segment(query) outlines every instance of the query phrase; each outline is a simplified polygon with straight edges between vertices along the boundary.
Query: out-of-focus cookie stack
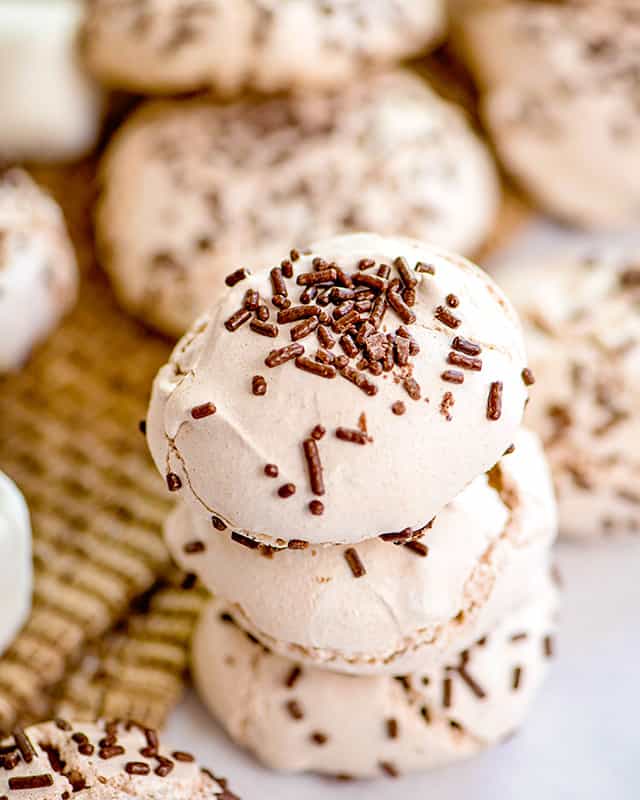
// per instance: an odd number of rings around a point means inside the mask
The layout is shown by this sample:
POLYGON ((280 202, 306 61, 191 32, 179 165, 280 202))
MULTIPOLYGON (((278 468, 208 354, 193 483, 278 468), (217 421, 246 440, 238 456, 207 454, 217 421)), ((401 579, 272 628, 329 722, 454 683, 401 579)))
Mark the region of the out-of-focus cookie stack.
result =
POLYGON ((555 506, 547 467, 537 438, 520 427, 532 375, 527 367, 519 321, 508 300, 482 271, 464 259, 412 240, 358 234, 326 240, 286 255, 280 265, 250 276, 242 268, 228 276, 229 290, 186 334, 156 378, 146 426, 151 453, 170 490, 183 500, 167 525, 167 540, 176 559, 217 595, 201 623, 194 644, 195 678, 204 699, 233 737, 275 768, 370 776, 433 767, 469 755, 511 733, 520 724, 551 656, 557 594, 550 578, 550 548, 556 533, 555 506))

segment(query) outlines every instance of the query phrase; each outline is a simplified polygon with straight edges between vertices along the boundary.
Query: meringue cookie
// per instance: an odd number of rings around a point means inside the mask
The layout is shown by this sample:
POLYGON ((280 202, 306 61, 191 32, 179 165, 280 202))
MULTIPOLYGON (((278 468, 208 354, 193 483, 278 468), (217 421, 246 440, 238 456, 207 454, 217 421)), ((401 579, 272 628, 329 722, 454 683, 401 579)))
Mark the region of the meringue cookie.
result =
POLYGON ((77 269, 73 248, 69 239, 61 211, 53 199, 36 185, 26 173, 13 168, 0 176, 0 373, 17 368, 25 361, 34 346, 46 336, 76 299, 77 269))
POLYGON ((401 547, 374 539, 360 544, 357 551, 367 574, 355 581, 345 558, 346 546, 316 547, 302 551, 285 550, 267 558, 257 549, 246 549, 213 527, 210 521, 180 505, 167 522, 166 536, 170 551, 181 567, 197 575, 210 591, 227 602, 235 619, 271 650, 302 662, 343 672, 399 674, 442 662, 483 636, 505 616, 531 598, 540 584, 531 580, 547 565, 549 548, 556 534, 555 502, 548 469, 537 437, 523 430, 517 436, 514 452, 504 457, 488 476, 479 476, 435 518, 433 525, 416 544, 401 547), (200 541, 205 549, 193 546, 200 541))
POLYGON ((0 655, 6 650, 29 615, 31 604, 32 582, 31 541, 31 528, 28 510, 22 495, 16 486, 7 476, 0 472, 0 608, 2 612, 0 616, 0 655))
POLYGON ((504 165, 543 208, 559 217, 581 225, 615 228, 636 227, 640 214, 640 188, 636 158, 640 147, 640 110, 637 100, 637 76, 640 69, 640 19, 636 0, 585 0, 569 3, 539 3, 517 0, 486 3, 481 0, 456 0, 453 6, 460 49, 480 85, 482 113, 504 165))
POLYGON ((353 677, 305 666, 271 653, 249 639, 238 626, 222 601, 213 600, 203 614, 194 639, 193 654, 196 685, 204 702, 232 738, 271 768, 289 771, 305 770, 356 777, 395 776, 400 773, 439 767, 474 755, 514 732, 522 723, 546 673, 553 648, 557 595, 547 578, 540 594, 529 604, 510 614, 486 637, 452 660, 449 665, 396 678, 389 676, 353 677))
POLYGON ((612 242, 578 247, 574 252, 541 254, 534 260, 503 264, 494 274, 521 311, 532 368, 537 381, 526 416, 527 424, 541 435, 549 458, 558 496, 561 534, 586 538, 609 532, 640 531, 640 415, 637 408, 640 388, 640 241, 634 245, 612 242))
POLYGON ((224 291, 224 278, 234 263, 252 268, 278 261, 291 246, 301 247, 314 238, 361 230, 415 236, 456 252, 472 253, 491 231, 499 205, 499 185, 493 161, 459 109, 441 100, 422 79, 405 69, 364 79, 337 95, 298 96, 224 106, 204 100, 156 103, 143 107, 117 135, 101 168, 101 190, 96 217, 101 257, 123 306, 163 332, 178 336, 224 291))
POLYGON ((76 41, 84 10, 82 0, 4 0, 0 5, 0 108, 2 112, 2 124, 0 128, 0 160, 15 161, 54 161, 75 159, 84 155, 94 147, 100 130, 103 100, 101 91, 85 73, 77 58, 76 41))
POLYGON ((64 720, 56 720, 20 730, 0 744, 11 766, 0 767, 0 794, 8 799, 51 800, 73 796, 74 800, 204 800, 239 800, 226 789, 226 781, 199 767, 191 754, 162 748, 155 731, 129 722, 70 723, 64 720))
MULTIPOLYGON (((147 422, 147 437, 158 470, 166 477, 169 490, 179 491, 200 513, 214 514, 236 532, 279 547, 294 539, 312 543, 353 543, 391 532, 422 528, 476 476, 493 465, 512 442, 522 418, 527 393, 522 374, 526 362, 520 324, 510 304, 485 272, 459 257, 413 240, 386 238, 371 234, 337 237, 313 245, 307 254, 295 253, 284 269, 293 277, 287 282, 279 268, 238 281, 175 348, 169 362, 155 379, 147 422), (387 287, 363 322, 356 309, 304 337, 319 317, 275 326, 288 312, 296 317, 300 291, 309 282, 335 279, 348 284, 353 273, 356 286, 372 296, 387 287), (316 336, 341 338, 332 351, 356 353, 337 368, 313 360, 319 347, 316 336), (294 302, 293 311, 272 309, 268 324, 243 309, 257 291, 266 310, 275 284, 277 305, 294 302), (357 323, 360 334, 372 334, 361 351, 343 336, 357 323), (381 375, 364 373, 361 361, 364 351, 381 375), (380 265, 394 264, 388 281, 376 275, 380 265), (395 274, 406 274, 404 297, 416 304, 407 307, 395 274), (309 435, 322 425, 327 434, 318 442, 309 435), (389 306, 374 336, 377 311, 389 306)), ((345 308, 314 303, 302 307, 301 314, 344 313, 345 308)), ((245 273, 234 273, 232 283, 245 273)))
POLYGON ((445 28, 444 0, 375 0, 287 0, 201 0, 197 4, 176 0, 148 0, 144 5, 113 0, 95 0, 91 3, 85 32, 86 58, 95 75, 112 85, 145 93, 174 93, 210 87, 223 94, 236 94, 247 88, 269 93, 296 88, 322 88, 346 85, 365 69, 401 60, 437 43, 445 28))

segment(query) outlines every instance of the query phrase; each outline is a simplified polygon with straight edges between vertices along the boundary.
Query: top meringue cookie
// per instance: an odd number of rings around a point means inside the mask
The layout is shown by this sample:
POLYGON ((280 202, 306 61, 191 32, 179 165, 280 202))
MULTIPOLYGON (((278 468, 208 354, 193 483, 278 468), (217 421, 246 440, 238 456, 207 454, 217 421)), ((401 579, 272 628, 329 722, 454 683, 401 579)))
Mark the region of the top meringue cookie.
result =
POLYGON ((528 382, 522 333, 515 311, 488 276, 468 261, 412 240, 360 234, 324 240, 301 254, 296 251, 278 267, 249 278, 242 269, 229 276, 230 291, 181 340, 154 382, 147 428, 151 454, 170 487, 235 534, 278 547, 301 543, 350 543, 388 533, 421 529, 479 473, 493 466, 512 441, 523 417, 528 382))
POLYGON ((368 67, 387 64, 415 55, 439 40, 445 28, 444 0, 320 0, 202 0, 196 3, 185 0, 147 0, 143 3, 118 0, 92 0, 84 37, 88 65, 99 78, 113 85, 146 93, 171 93, 211 87, 224 94, 236 94, 247 88, 270 92, 304 87, 323 88, 341 86, 368 67))

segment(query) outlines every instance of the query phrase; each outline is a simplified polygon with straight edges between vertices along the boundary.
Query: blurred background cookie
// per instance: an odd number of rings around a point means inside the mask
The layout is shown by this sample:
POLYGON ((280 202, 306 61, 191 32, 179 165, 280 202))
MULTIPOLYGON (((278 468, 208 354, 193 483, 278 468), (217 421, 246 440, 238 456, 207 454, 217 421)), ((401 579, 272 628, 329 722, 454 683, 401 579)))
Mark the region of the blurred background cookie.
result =
POLYGON ((0 373, 14 369, 22 365, 35 345, 47 335, 73 303, 76 297, 78 275, 74 251, 68 235, 62 212, 53 199, 36 185, 26 173, 20 170, 12 169, 0 175, 0 373))
POLYGON ((88 76, 79 60, 77 41, 84 8, 83 0, 3 0, 0 6, 0 161, 63 161, 75 159, 87 154, 94 147, 99 134, 103 105, 103 95, 95 82, 88 76))
POLYGON ((202 0, 196 3, 179 0, 151 0, 145 3, 124 3, 119 0, 92 0, 84 33, 86 61, 96 76, 111 85, 145 93, 175 93, 211 87, 222 94, 236 94, 246 88, 267 92, 304 88, 328 88, 348 83, 365 70, 416 55, 439 40, 444 32, 445 12, 443 0, 375 0, 290 0, 284 3, 273 0, 202 0))
POLYGON ((308 95, 221 107, 204 100, 149 105, 135 115, 117 135, 101 168, 101 190, 97 211, 97 233, 102 259, 123 306, 162 331, 177 336, 225 290, 224 277, 237 266, 249 268, 277 264, 291 247, 305 247, 313 238, 360 230, 411 236, 468 254, 481 245, 495 224, 499 202, 498 179, 489 155, 460 110, 440 99, 423 80, 408 71, 396 71, 366 79, 337 94, 308 95))
POLYGON ((526 0, 453 0, 454 35, 460 52, 469 65, 479 86, 481 113, 504 166, 544 211, 585 227, 636 228, 640 217, 640 188, 637 165, 640 142, 640 106, 638 100, 638 76, 640 69, 640 9, 636 0, 580 0, 576 2, 530 2, 526 0))
POLYGON ((31 528, 28 510, 23 497, 16 485, 0 471, 0 656, 12 641, 28 616, 31 606, 32 578, 31 549, 31 528))
POLYGON ((403 676, 353 677, 299 664, 274 654, 250 638, 235 622, 233 611, 222 602, 213 600, 205 611, 195 635, 193 649, 195 680, 201 697, 230 736, 268 766, 285 771, 313 771, 351 777, 396 777, 402 773, 439 767, 467 758, 508 736, 519 727, 545 675, 553 650, 553 635, 556 624, 557 593, 545 575, 540 576, 537 598, 504 618, 489 634, 453 659, 430 671, 403 676))
POLYGON ((102 800, 122 798, 152 800, 239 800, 227 788, 226 780, 201 767, 190 753, 162 746, 157 731, 134 722, 121 721, 74 722, 59 719, 25 729, 18 728, 8 739, 0 741, 3 763, 0 769, 0 791, 7 800, 55 800, 73 795, 80 800, 102 800))
POLYGON ((493 273, 519 309, 525 328, 529 359, 536 379, 526 417, 527 423, 541 435, 552 467, 559 503, 561 533, 581 537, 625 531, 640 532, 640 416, 637 410, 640 396, 640 244, 611 240, 606 244, 580 244, 566 251, 548 251, 530 259, 508 258, 493 273))

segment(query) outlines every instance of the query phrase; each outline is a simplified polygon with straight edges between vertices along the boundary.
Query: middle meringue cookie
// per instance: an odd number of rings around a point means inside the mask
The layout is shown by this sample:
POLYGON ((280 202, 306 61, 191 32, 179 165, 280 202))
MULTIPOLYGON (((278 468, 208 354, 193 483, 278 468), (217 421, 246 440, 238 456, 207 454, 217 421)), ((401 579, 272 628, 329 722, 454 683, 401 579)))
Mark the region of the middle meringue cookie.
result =
POLYGON ((491 468, 512 443, 522 419, 528 383, 522 330, 512 306, 488 276, 468 261, 413 240, 359 234, 326 240, 301 253, 294 251, 279 266, 250 278, 241 268, 226 279, 231 288, 178 344, 169 363, 160 370, 154 385, 147 426, 150 451, 170 490, 181 493, 198 513, 216 515, 220 526, 270 546, 354 543, 381 535, 420 530, 478 475, 491 468))
POLYGON ((183 568, 196 573, 211 591, 227 600, 237 621, 270 649, 292 659, 341 672, 400 674, 440 663, 488 633, 505 616, 532 598, 538 586, 533 577, 548 569, 549 547, 556 534, 556 515, 550 476, 537 436, 522 430, 516 439, 515 450, 503 458, 490 473, 479 476, 439 514, 422 538, 411 544, 397 545, 377 539, 359 544, 357 550, 366 574, 356 581, 345 558, 348 546, 313 547, 303 551, 285 550, 264 558, 264 550, 243 546, 185 505, 179 506, 167 523, 166 535, 171 552, 183 568))

